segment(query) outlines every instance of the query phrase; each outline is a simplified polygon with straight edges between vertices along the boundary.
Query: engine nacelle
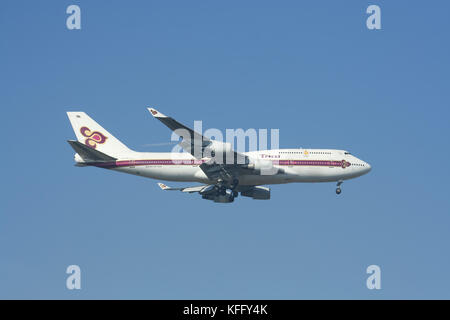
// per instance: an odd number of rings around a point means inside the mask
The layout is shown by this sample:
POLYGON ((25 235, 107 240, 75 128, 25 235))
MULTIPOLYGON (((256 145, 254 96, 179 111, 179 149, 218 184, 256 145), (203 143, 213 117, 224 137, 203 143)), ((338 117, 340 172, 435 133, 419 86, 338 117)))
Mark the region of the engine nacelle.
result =
POLYGON ((246 191, 241 192, 242 197, 243 196, 250 197, 254 199, 261 200, 269 200, 270 198, 270 188, 266 187, 258 186, 256 186, 246 191))
POLYGON ((204 188, 200 193, 201 194, 203 199, 212 200, 215 202, 220 203, 230 203, 234 201, 234 197, 231 191, 227 190, 225 194, 222 194, 224 195, 218 193, 216 188, 212 185, 209 186, 204 188))
POLYGON ((219 203, 230 203, 234 201, 234 198, 232 194, 227 193, 224 195, 216 195, 213 200, 214 202, 219 203))

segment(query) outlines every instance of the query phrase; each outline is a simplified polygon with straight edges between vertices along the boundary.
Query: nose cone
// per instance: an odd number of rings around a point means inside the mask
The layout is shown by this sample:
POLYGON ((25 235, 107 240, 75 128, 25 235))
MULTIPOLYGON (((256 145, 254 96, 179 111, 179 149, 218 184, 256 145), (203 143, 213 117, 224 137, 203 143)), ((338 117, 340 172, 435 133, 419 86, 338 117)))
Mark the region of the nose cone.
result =
POLYGON ((366 173, 370 172, 372 167, 371 166, 369 163, 365 162, 364 169, 365 167, 365 173, 366 173))

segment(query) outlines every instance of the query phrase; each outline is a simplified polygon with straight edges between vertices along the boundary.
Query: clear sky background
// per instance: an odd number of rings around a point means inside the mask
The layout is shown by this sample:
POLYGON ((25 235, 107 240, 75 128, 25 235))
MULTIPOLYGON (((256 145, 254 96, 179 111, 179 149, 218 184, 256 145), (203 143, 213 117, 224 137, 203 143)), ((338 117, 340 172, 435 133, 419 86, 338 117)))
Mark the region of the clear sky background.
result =
POLYGON ((2 150, 3 163, 0 188, 0 298, 144 298, 153 299, 216 298, 257 299, 352 298, 370 299, 413 298, 450 298, 450 266, 449 139, 450 5, 445 1, 75 1, 2 1, 0 7, 0 93, 2 150), (188 125, 202 119, 204 128, 280 128, 280 148, 344 148, 372 165, 369 175, 343 183, 343 194, 336 196, 334 183, 274 185, 270 202, 239 198, 233 204, 217 204, 193 195, 160 191, 154 180, 93 168, 74 167, 73 151, 65 141, 75 137, 65 111, 84 111, 131 148, 142 151, 171 151, 171 146, 145 146, 169 141, 171 131, 149 115, 146 106, 152 106, 188 125), (366 28, 366 9, 372 3, 382 7, 382 30, 372 32, 366 28), (82 267, 82 290, 66 290, 66 267, 74 263, 82 267), (81 6, 82 30, 66 29, 66 7, 72 3, 81 6), (382 290, 366 289, 367 265, 380 265, 382 273, 382 290))

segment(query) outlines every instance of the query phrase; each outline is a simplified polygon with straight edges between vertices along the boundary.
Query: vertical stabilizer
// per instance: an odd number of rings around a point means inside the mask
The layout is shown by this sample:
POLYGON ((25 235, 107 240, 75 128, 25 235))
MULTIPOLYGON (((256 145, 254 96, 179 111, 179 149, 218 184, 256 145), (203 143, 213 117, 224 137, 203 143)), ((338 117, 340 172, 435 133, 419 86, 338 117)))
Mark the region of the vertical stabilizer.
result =
POLYGON ((67 112, 70 121, 77 138, 80 143, 84 144, 90 148, 97 150, 105 154, 116 158, 125 157, 133 152, 121 142, 107 131, 84 112, 67 112))

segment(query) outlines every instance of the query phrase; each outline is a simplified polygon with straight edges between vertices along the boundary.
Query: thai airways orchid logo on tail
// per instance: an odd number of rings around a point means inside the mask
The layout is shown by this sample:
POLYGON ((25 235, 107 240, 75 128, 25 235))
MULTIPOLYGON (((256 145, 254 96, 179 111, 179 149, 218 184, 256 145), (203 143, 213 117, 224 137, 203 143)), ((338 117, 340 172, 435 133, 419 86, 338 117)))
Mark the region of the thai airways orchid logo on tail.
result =
POLYGON ((93 148, 94 149, 96 148, 97 144, 102 144, 106 142, 107 137, 100 132, 96 131, 92 131, 87 127, 81 127, 80 132, 83 136, 87 138, 84 143, 89 147, 93 148))

